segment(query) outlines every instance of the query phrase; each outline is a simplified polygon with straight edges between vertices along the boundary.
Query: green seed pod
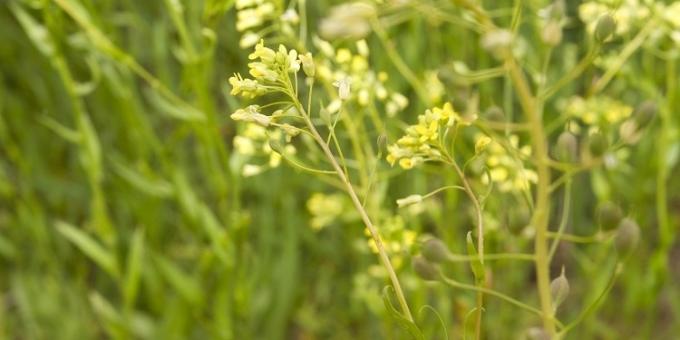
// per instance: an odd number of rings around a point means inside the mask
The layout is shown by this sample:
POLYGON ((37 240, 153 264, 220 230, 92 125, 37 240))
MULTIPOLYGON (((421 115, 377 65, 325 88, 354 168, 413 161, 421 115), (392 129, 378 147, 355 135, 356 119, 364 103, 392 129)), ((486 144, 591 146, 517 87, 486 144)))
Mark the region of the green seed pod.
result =
POLYGON ((421 279, 428 281, 435 281, 439 280, 439 271, 436 265, 431 263, 425 257, 421 256, 415 256, 412 261, 412 265, 415 272, 421 279))
POLYGON ((484 116, 486 120, 498 122, 504 122, 505 120, 505 115, 502 109, 497 106, 491 106, 485 111, 484 116))
POLYGON ((619 206, 611 202, 604 202, 599 206, 598 211, 598 219, 600 227, 604 230, 607 231, 615 229, 620 223, 624 216, 623 212, 619 206))
POLYGON ((550 285, 552 300, 553 298, 554 308, 557 309, 561 305, 569 294, 570 288, 568 281, 565 275, 565 271, 563 266, 562 270, 561 275, 553 280, 550 285))
POLYGON ((269 141, 269 145, 272 150, 280 154, 284 154, 284 147, 281 142, 280 140, 274 139, 270 139, 269 141))
POLYGON ((600 43, 605 41, 613 35, 616 29, 616 23, 613 17, 609 14, 606 14, 600 17, 596 25, 594 33, 595 40, 600 43))
POLYGON ((636 109, 634 116, 634 121, 635 119, 636 124, 640 129, 648 125, 654 118, 658 109, 657 104, 651 100, 647 100, 639 105, 636 109))
POLYGON ((563 162, 573 162, 577 160, 578 156, 578 142, 576 137, 572 133, 564 131, 558 138, 557 143, 555 151, 555 157, 559 160, 563 162))
POLYGON ((635 247, 636 247, 640 237, 640 228, 636 222, 629 218, 624 218, 620 223, 614 240, 616 248, 620 255, 626 255, 630 254, 635 247))
POLYGON ((601 133, 597 132, 589 136, 588 141, 588 148, 592 156, 601 157, 607 151, 608 147, 608 141, 606 137, 601 133))
POLYGON ((450 256, 450 252, 448 248, 444 242, 437 238, 431 238, 424 242, 422 246, 421 251, 422 255, 429 261, 435 263, 440 263, 446 261, 450 256))

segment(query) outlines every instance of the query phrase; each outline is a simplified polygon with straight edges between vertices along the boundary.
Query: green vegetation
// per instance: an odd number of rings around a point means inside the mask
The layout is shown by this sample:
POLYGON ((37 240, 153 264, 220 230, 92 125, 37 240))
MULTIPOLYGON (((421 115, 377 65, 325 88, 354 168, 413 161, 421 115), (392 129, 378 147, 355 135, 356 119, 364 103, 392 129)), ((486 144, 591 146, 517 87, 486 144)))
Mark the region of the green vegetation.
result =
POLYGON ((680 152, 680 3, 671 1, 616 0, 566 1, 370 0, 346 2, 327 0, 4 0, 0 8, 0 339, 673 339, 680 335, 680 186, 678 161, 680 152))

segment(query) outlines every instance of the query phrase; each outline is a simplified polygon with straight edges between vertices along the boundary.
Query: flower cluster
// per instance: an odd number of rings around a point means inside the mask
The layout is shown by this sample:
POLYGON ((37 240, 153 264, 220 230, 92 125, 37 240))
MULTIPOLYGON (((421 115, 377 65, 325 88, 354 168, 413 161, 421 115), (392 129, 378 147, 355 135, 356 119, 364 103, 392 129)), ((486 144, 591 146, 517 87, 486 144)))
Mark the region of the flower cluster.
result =
POLYGON ((388 90, 385 85, 389 75, 383 71, 377 73, 369 68, 369 46, 365 40, 360 40, 355 43, 354 51, 348 48, 340 48, 336 49, 328 42, 318 38, 313 41, 322 53, 322 58, 316 61, 319 79, 323 81, 331 83, 335 82, 339 88, 339 96, 328 104, 325 110, 334 115, 339 109, 343 101, 347 104, 356 104, 361 108, 367 107, 375 101, 383 103, 388 116, 392 117, 405 108, 409 102, 405 96, 397 92, 388 90))
POLYGON ((566 102, 562 104, 562 108, 567 115, 581 120, 585 125, 595 125, 604 126, 616 124, 628 118, 633 113, 633 108, 615 99, 605 96, 600 95, 586 98, 576 96, 569 98, 566 102))
POLYGON ((406 135, 397 140, 395 144, 388 146, 388 152, 387 161, 393 166, 397 161, 401 167, 405 169, 409 169, 427 160, 440 159, 442 155, 440 149, 442 146, 439 138, 452 126, 456 120, 456 115, 451 104, 447 103, 440 108, 436 107, 432 109, 428 109, 424 114, 418 116, 418 124, 410 126, 406 129, 406 135))
POLYGON ((527 145, 519 146, 519 137, 515 135, 508 136, 509 146, 512 150, 517 150, 517 154, 513 154, 500 143, 485 136, 481 135, 476 138, 475 144, 480 154, 480 159, 483 163, 482 166, 488 168, 488 176, 481 176, 483 184, 489 184, 489 180, 502 192, 520 191, 528 189, 531 183, 537 183, 537 175, 535 171, 530 169, 525 168, 524 160, 531 156, 531 147, 527 145))
POLYGON ((355 214, 349 214, 346 212, 351 211, 351 202, 348 202, 346 196, 338 193, 329 195, 321 193, 314 193, 307 201, 306 206, 312 217, 310 221, 310 225, 313 230, 318 231, 339 220, 346 220, 352 218, 355 214))
POLYGON ((256 44, 260 39, 264 38, 265 33, 268 31, 267 27, 275 24, 281 28, 280 31, 287 35, 294 36, 293 26, 298 24, 299 20, 299 16, 295 10, 291 8, 284 11, 275 1, 267 0, 237 0, 235 4, 237 11, 237 15, 236 30, 243 33, 238 46, 242 48, 249 48, 256 44))
POLYGON ((234 149, 238 156, 234 158, 243 160, 241 171, 242 176, 247 177, 258 175, 268 169, 280 166, 282 155, 278 152, 283 152, 287 155, 294 155, 296 152, 295 146, 288 144, 282 150, 274 151, 271 146, 271 141, 279 141, 282 137, 282 130, 269 130, 259 124, 247 124, 242 132, 233 138, 234 149), (261 161, 256 160, 261 158, 261 161))

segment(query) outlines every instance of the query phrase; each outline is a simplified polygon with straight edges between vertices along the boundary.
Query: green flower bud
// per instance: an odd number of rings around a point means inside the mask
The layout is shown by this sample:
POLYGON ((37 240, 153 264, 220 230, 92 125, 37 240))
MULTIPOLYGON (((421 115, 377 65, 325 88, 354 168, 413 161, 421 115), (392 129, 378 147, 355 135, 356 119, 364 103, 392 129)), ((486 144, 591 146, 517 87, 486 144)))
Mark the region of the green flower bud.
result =
POLYGON ((601 133, 597 132, 589 136, 588 141, 588 148, 591 154, 596 157, 600 157, 607 151, 608 147, 608 141, 606 137, 601 133))
POLYGON ((603 202, 598 209, 598 221, 601 228, 606 231, 612 230, 616 228, 619 224, 623 218, 623 212, 619 206, 611 202, 603 202))
POLYGON ((635 123, 640 128, 647 126, 651 122, 655 116, 658 109, 657 104, 651 100, 647 100, 639 105, 636 109, 634 116, 635 123))
POLYGON ((309 77, 313 78, 315 75, 315 64, 311 53, 307 52, 306 54, 300 54, 298 57, 302 65, 303 70, 305 74, 309 77))
POLYGON ((572 133, 564 131, 558 138, 557 143, 555 151, 555 157, 559 160, 563 162, 573 162, 577 160, 578 156, 578 142, 576 137, 572 133))
POLYGON ((448 248, 445 243, 441 240, 437 238, 431 238, 424 242, 422 246, 421 252, 424 257, 429 261, 436 263, 440 263, 446 261, 450 256, 450 252, 448 248))
POLYGON ((435 281, 439 279, 439 271, 436 265, 429 262, 425 257, 421 256, 415 256, 412 261, 413 268, 415 272, 418 276, 424 280, 429 281, 435 281))
POLYGON ((561 275, 553 280, 550 285, 552 300, 553 298, 554 308, 557 309, 561 305, 569 294, 570 288, 568 281, 565 275, 565 271, 563 266, 562 270, 561 275))
POLYGON ((491 106, 485 111, 484 116, 486 120, 498 122, 504 122, 505 120, 505 115, 502 109, 497 106, 491 106))
POLYGON ((600 17, 596 25, 594 33, 595 40, 600 43, 605 41, 613 35, 616 29, 616 23, 613 17, 609 14, 606 14, 600 17))
POLYGON ((630 254, 635 247, 636 247, 640 237, 640 228, 636 222, 629 218, 624 218, 620 223, 614 240, 616 248, 620 255, 626 255, 630 254))

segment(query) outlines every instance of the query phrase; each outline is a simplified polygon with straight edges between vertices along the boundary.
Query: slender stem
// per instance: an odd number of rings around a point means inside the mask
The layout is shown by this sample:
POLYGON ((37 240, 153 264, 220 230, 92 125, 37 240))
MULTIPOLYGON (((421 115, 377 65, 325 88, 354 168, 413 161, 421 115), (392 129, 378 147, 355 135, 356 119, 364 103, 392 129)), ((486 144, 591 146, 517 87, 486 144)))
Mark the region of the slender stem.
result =
POLYGON ((645 41, 654 28, 656 27, 657 21, 653 20, 649 20, 648 22, 628 44, 622 50, 612 64, 607 70, 603 76, 599 78, 589 91, 589 95, 597 93, 603 89, 612 79, 630 57, 645 41))
MULTIPOLYGON (((473 285, 458 282, 443 275, 441 275, 443 281, 447 284, 454 287, 462 289, 470 290, 480 292, 497 297, 507 302, 537 315, 542 315, 542 311, 534 307, 528 305, 507 295, 491 289, 480 287, 473 285)), ((560 326, 561 326, 558 320, 551 316, 548 317, 560 326)))
POLYGON ((543 98, 544 100, 547 99, 553 95, 563 87, 583 73, 595 58, 598 54, 599 50, 599 45, 595 45, 580 61, 571 71, 561 78, 551 86, 544 91, 539 93, 539 97, 543 98))
MULTIPOLYGON (((456 171, 463 184, 465 191, 475 207, 477 222, 477 241, 478 258, 482 265, 484 264, 484 236, 483 219, 481 206, 464 173, 454 160, 451 157, 450 162, 456 171)), ((476 321, 475 336, 477 340, 481 339, 481 330, 483 307, 483 297, 484 291, 480 289, 481 290, 477 290, 476 305, 476 321)), ((484 282, 479 281, 478 284, 483 289, 484 282)))
MULTIPOLYGON (((513 260, 534 261, 536 257, 532 254, 512 253, 498 253, 494 254, 484 254, 484 260, 513 260)), ((479 259, 479 256, 474 256, 455 254, 450 254, 446 259, 446 261, 451 262, 464 262, 475 261, 479 259)))
POLYGON ((324 140, 318 132, 311 120, 308 114, 296 98, 292 98, 305 118, 306 123, 311 132, 313 137, 328 159, 340 180, 344 183, 345 189, 362 219, 377 247, 381 261, 387 271, 395 291, 398 300, 404 314, 407 319, 412 322, 414 321, 395 271, 383 244, 379 233, 377 229, 373 224, 347 176, 324 140))
POLYGON ((547 244, 547 232, 549 219, 550 197, 550 170, 547 163, 548 158, 547 139, 543 128, 541 114, 537 109, 537 103, 522 72, 513 57, 509 54, 505 57, 507 70, 519 96, 520 104, 530 125, 530 134, 533 146, 538 180, 536 191, 536 204, 531 222, 536 231, 535 239, 536 273, 544 327, 550 336, 554 336, 556 331, 554 321, 552 317, 552 301, 550 290, 549 258, 547 244))
POLYGON ((557 232, 553 238, 553 242, 550 248, 549 253, 549 260, 551 263, 553 258, 559 244, 564 233, 564 230, 568 221, 570 212, 571 190, 571 181, 567 180, 565 184, 563 202, 562 216, 559 227, 557 232))

